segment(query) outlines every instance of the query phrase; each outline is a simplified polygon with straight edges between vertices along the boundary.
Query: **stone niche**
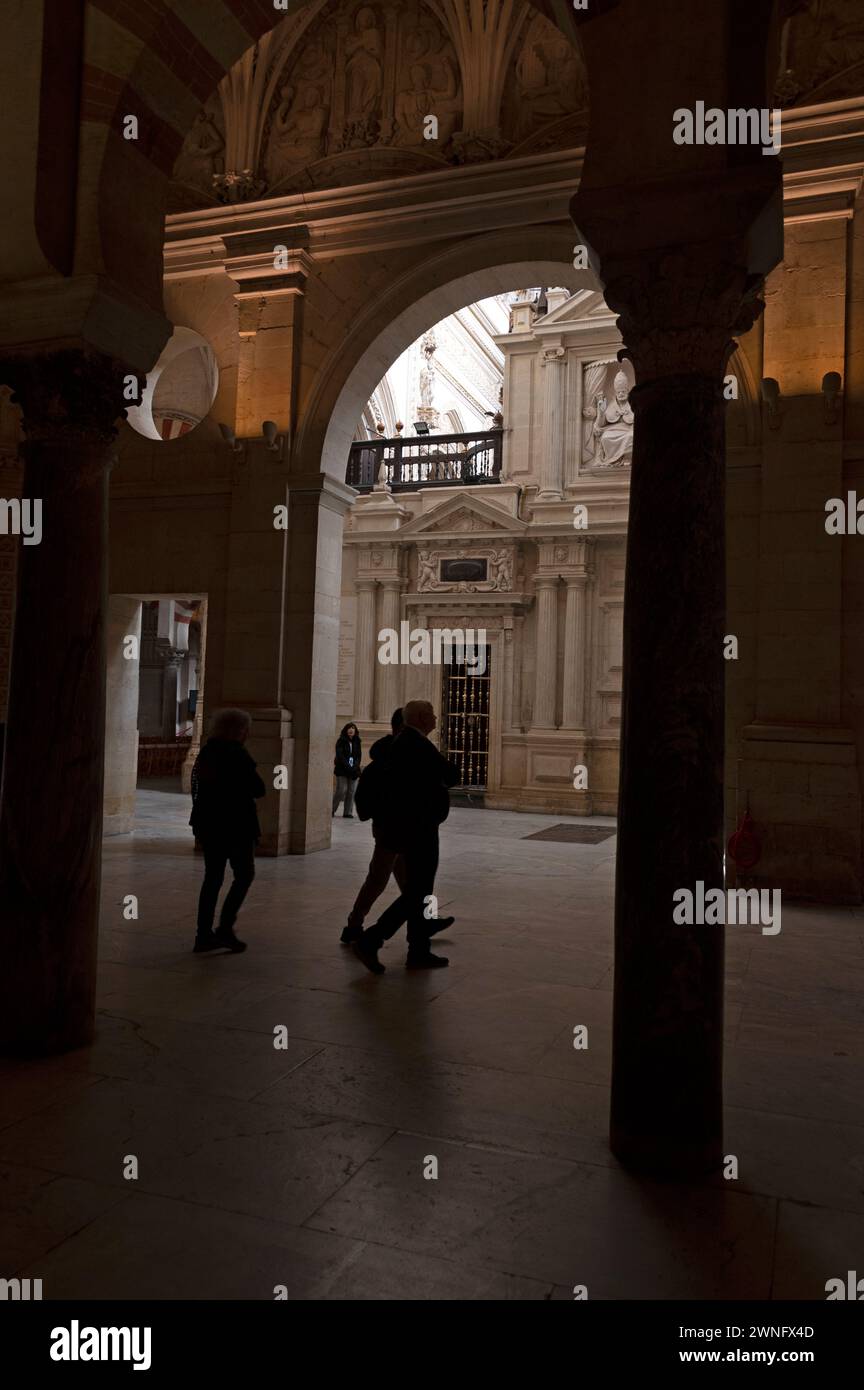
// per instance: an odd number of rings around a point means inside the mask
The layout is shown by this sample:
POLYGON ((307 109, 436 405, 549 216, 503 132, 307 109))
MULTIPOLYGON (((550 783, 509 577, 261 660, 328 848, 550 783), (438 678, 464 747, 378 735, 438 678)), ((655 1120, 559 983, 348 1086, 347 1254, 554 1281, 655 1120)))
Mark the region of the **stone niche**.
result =
POLYGON ((602 473, 629 468, 632 461, 634 416, 629 396, 634 384, 633 369, 628 361, 607 360, 585 363, 582 367, 582 426, 580 471, 586 473, 602 473))

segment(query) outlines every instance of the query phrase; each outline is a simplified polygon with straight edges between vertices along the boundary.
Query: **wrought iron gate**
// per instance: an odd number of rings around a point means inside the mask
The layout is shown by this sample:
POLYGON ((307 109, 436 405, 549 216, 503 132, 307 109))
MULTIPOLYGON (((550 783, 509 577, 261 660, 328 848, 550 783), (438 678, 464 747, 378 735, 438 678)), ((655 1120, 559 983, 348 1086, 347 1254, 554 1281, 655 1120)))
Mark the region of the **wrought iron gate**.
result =
POLYGON ((443 675, 442 712, 440 746, 442 752, 459 768, 460 778, 459 786, 485 789, 487 782, 489 746, 490 698, 490 665, 491 649, 487 646, 483 649, 485 660, 476 663, 483 668, 483 675, 476 674, 476 668, 463 663, 445 666, 443 675))

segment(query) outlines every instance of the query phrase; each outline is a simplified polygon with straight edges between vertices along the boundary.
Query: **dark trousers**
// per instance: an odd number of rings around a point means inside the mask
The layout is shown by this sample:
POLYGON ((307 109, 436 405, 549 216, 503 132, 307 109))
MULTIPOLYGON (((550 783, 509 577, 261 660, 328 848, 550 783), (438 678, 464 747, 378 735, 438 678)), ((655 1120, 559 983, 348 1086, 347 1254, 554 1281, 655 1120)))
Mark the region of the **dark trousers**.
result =
POLYGON ((428 920, 424 915, 427 905, 426 900, 433 892, 439 857, 438 832, 435 828, 401 846, 400 851, 404 864, 405 884, 400 895, 382 914, 378 920, 366 933, 371 943, 379 945, 393 936, 406 921, 408 948, 428 949, 428 920))
POLYGON ((399 851, 387 849, 376 842, 366 877, 348 917, 348 927, 362 928, 364 920, 374 903, 387 886, 391 873, 395 876, 399 889, 404 891, 407 884, 404 865, 399 851))
POLYGON ((255 877, 254 853, 255 841, 250 837, 226 840, 222 838, 207 837, 203 841, 205 875, 199 898, 197 928, 198 934, 206 934, 212 929, 218 898, 224 879, 226 864, 230 863, 233 881, 224 900, 219 921, 219 931, 228 931, 233 928, 238 912, 255 877))

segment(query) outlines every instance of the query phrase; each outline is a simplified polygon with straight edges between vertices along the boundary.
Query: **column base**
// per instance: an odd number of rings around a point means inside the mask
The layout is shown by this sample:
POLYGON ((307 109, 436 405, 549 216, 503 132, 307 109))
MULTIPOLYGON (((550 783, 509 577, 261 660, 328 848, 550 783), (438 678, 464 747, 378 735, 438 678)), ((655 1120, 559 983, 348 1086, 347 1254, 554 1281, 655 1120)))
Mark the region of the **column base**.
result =
POLYGON ((689 1145, 669 1142, 664 1136, 638 1136, 629 1134, 612 1123, 610 1130, 610 1147, 615 1157, 629 1171, 662 1180, 676 1180, 705 1176, 722 1169, 724 1156, 722 1135, 710 1141, 689 1145))

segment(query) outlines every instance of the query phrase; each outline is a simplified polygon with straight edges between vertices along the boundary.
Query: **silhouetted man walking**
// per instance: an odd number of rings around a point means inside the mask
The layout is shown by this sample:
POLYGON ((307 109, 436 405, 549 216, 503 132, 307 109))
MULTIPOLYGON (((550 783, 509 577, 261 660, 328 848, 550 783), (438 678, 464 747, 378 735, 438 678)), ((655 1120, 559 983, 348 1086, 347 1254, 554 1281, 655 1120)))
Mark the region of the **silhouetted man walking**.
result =
POLYGON ((224 949, 237 953, 246 950, 246 944, 238 939, 233 930, 237 915, 255 875, 254 856, 260 830, 255 802, 266 794, 265 785, 257 773, 255 763, 244 747, 252 723, 251 716, 244 710, 224 709, 215 716, 210 737, 196 760, 192 775, 193 808, 190 823, 204 850, 205 876, 199 899, 196 940, 193 949, 196 953, 224 949), (229 861, 234 879, 224 901, 217 930, 212 930, 216 907, 226 868, 229 861))
MULTIPOLYGON (((375 846, 366 877, 349 914, 347 923, 341 934, 341 944, 349 945, 358 940, 362 934, 364 920, 373 905, 386 887, 392 872, 402 892, 406 885, 404 866, 401 856, 396 852, 378 843, 376 826, 373 819, 373 834, 375 846)), ((403 711, 400 706, 391 716, 391 733, 382 737, 373 744, 369 751, 370 764, 390 750, 396 737, 403 727, 403 711)), ((360 806, 357 813, 363 817, 360 806)))
MULTIPOLYGON (((433 955, 429 949, 430 923, 424 915, 427 899, 432 895, 439 856, 438 827, 449 815, 449 789, 458 779, 458 772, 428 739, 437 722, 432 705, 424 701, 410 701, 403 710, 404 727, 380 760, 381 788, 374 818, 376 844, 403 857, 406 883, 399 897, 353 945, 354 952, 373 974, 384 972, 377 951, 407 920, 408 952, 406 965, 410 968, 436 968, 450 964, 447 958, 433 955)), ((445 923, 439 918, 435 930, 445 923)))

